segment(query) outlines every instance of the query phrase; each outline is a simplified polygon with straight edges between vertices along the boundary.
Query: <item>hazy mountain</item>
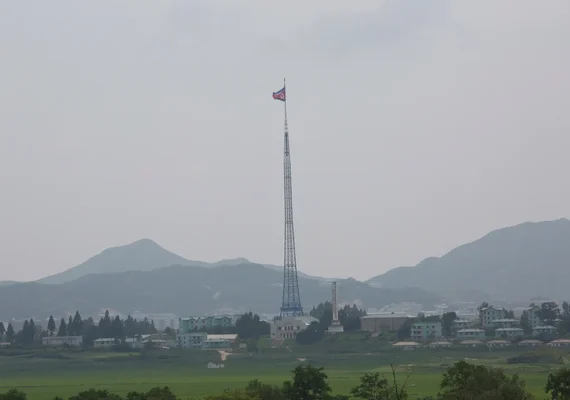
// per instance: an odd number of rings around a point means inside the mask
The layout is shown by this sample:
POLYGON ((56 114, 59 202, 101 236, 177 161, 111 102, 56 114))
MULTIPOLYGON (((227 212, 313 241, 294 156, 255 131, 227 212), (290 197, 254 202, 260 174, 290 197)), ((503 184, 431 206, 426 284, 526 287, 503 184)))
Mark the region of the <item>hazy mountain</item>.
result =
POLYGON ((208 265, 207 263, 188 260, 173 253, 163 248, 153 241, 149 239, 142 239, 130 244, 106 249, 99 254, 92 257, 86 261, 68 270, 39 280, 38 283, 45 283, 54 284, 68 282, 89 274, 100 273, 110 273, 132 271, 147 271, 158 268, 173 265, 195 266, 204 267, 208 265))
MULTIPOLYGON (((192 266, 173 266, 147 271, 133 271, 111 274, 91 274, 63 284, 20 283, 0 288, 0 320, 15 317, 33 317, 43 318, 51 314, 58 316, 78 310, 85 316, 107 307, 125 312, 140 310, 148 312, 171 312, 181 316, 208 313, 223 308, 260 312, 278 312, 282 296, 282 272, 271 270, 262 265, 252 264, 243 264, 207 268, 192 266)), ((378 289, 361 282, 350 279, 339 281, 339 301, 360 300, 365 306, 378 307, 394 302, 411 301, 434 305, 441 300, 421 289, 378 289)), ((300 277, 301 299, 306 309, 322 301, 329 300, 331 295, 330 284, 317 280, 300 277)))
POLYGON ((13 281, 0 281, 0 287, 10 285, 17 283, 19 282, 13 281))
MULTIPOLYGON (((96 255, 79 265, 60 273, 40 279, 36 282, 48 284, 55 284, 69 282, 89 274, 125 272, 130 271, 148 271, 159 268, 174 265, 215 268, 222 266, 232 266, 252 263, 248 259, 240 258, 223 260, 213 263, 188 260, 165 249, 150 239, 142 239, 127 245, 109 248, 96 255)), ((282 271, 283 267, 267 264, 266 267, 273 270, 282 271)), ((323 279, 309 276, 299 271, 299 276, 317 279, 323 279)), ((14 283, 10 281, 3 281, 0 285, 14 283)))
POLYGON ((471 291, 486 293, 493 298, 518 299, 524 300, 539 295, 548 295, 553 298, 568 299, 567 283, 570 279, 570 221, 566 219, 534 223, 527 222, 513 227, 496 230, 471 243, 460 246, 441 257, 433 257, 426 259, 414 267, 399 267, 371 279, 367 282, 386 288, 399 288, 417 286, 436 293, 471 291))

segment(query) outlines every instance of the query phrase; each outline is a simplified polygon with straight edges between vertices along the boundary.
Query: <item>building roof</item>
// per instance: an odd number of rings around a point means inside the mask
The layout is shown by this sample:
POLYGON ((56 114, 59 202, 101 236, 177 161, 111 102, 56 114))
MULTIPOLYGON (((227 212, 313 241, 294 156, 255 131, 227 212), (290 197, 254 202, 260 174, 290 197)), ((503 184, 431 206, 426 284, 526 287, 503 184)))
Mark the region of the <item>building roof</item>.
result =
POLYGON ((523 331, 523 329, 521 328, 499 328, 494 331, 496 332, 510 332, 519 331, 523 331))
POLYGON ((115 338, 99 338, 93 341, 96 342, 100 342, 111 341, 115 341, 115 338))
POLYGON ((519 322, 515 319, 504 318, 502 319, 493 320, 490 322, 495 323, 515 323, 519 322))
POLYGON ((492 306, 487 307, 483 308, 479 311, 484 312, 490 310, 501 311, 505 311, 505 309, 503 308, 492 306))
POLYGON ((479 344, 483 344, 483 342, 479 340, 466 340, 459 343, 462 345, 468 345, 479 344))
POLYGON ((461 329, 456 332, 469 333, 484 333, 485 331, 481 329, 478 329, 475 328, 471 329, 461 329))
POLYGON ((557 339, 550 342, 551 343, 570 343, 570 339, 557 339))
POLYGON ((214 319, 220 320, 218 319, 232 319, 232 316, 222 315, 224 316, 201 316, 189 317, 179 318, 180 321, 201 320, 214 319))
POLYGON ((393 346, 420 346, 420 344, 416 342, 406 342, 402 341, 404 342, 398 342, 393 344, 393 346))
POLYGON ((399 318, 415 318, 415 316, 412 316, 405 313, 395 313, 391 312, 393 313, 381 313, 371 314, 361 317, 361 319, 380 319, 399 318))
POLYGON ((543 342, 539 340, 523 340, 518 343, 519 345, 524 344, 543 344, 543 342))
POLYGON ((227 340, 229 341, 236 340, 238 335, 236 334, 208 334, 207 336, 207 340, 227 340))
POLYGON ((437 341, 429 344, 429 346, 448 346, 452 345, 452 343, 448 341, 437 341))
POLYGON ((533 329, 542 330, 540 329, 548 330, 557 329, 556 327, 549 325, 545 325, 543 326, 537 326, 532 329, 535 330, 533 329))
POLYGON ((511 344, 511 342, 506 340, 490 340, 492 341, 488 341, 487 344, 511 344))

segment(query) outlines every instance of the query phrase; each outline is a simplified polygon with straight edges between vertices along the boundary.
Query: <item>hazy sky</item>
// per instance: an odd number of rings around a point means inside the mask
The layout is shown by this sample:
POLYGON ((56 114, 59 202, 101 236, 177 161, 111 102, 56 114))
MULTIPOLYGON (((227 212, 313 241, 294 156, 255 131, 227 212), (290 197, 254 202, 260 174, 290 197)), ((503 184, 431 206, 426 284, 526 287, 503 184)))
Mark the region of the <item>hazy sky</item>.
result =
POLYGON ((530 220, 556 219, 570 216, 570 48, 570 0, 387 1, 290 0, 285 2, 192 0, 72 1, 1 1, 0 7, 0 279, 34 279, 70 268, 107 247, 125 244, 146 237, 187 258, 208 261, 242 256, 258 262, 281 263, 283 230, 282 189, 283 104, 270 98, 287 76, 292 154, 295 218, 299 269, 310 274, 367 278, 395 266, 416 264, 425 257, 442 254, 493 229, 530 220))

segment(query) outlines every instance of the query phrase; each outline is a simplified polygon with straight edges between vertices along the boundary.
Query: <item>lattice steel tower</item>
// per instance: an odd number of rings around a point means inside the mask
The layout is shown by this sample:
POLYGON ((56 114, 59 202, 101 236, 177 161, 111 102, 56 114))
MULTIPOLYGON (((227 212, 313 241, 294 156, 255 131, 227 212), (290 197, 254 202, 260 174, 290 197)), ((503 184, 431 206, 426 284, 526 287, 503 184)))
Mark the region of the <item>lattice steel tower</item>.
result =
POLYGON ((273 94, 273 97, 284 102, 285 113, 284 128, 284 208, 285 212, 284 241, 284 271, 283 294, 281 312, 281 317, 292 316, 302 316, 303 312, 301 304, 299 289, 296 259, 295 240, 293 210, 292 199, 292 180, 289 136, 287 118, 285 82, 282 90, 273 94))

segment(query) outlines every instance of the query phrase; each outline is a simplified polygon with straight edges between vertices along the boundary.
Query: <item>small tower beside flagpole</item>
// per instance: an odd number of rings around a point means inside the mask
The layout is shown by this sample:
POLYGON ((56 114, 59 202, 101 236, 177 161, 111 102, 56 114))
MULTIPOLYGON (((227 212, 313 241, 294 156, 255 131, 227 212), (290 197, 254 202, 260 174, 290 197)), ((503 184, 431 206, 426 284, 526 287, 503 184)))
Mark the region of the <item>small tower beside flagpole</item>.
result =
POLYGON ((331 283, 332 301, 332 321, 330 326, 328 329, 328 333, 340 333, 344 331, 343 327, 340 323, 338 315, 338 305, 337 286, 337 282, 335 281, 331 283))

